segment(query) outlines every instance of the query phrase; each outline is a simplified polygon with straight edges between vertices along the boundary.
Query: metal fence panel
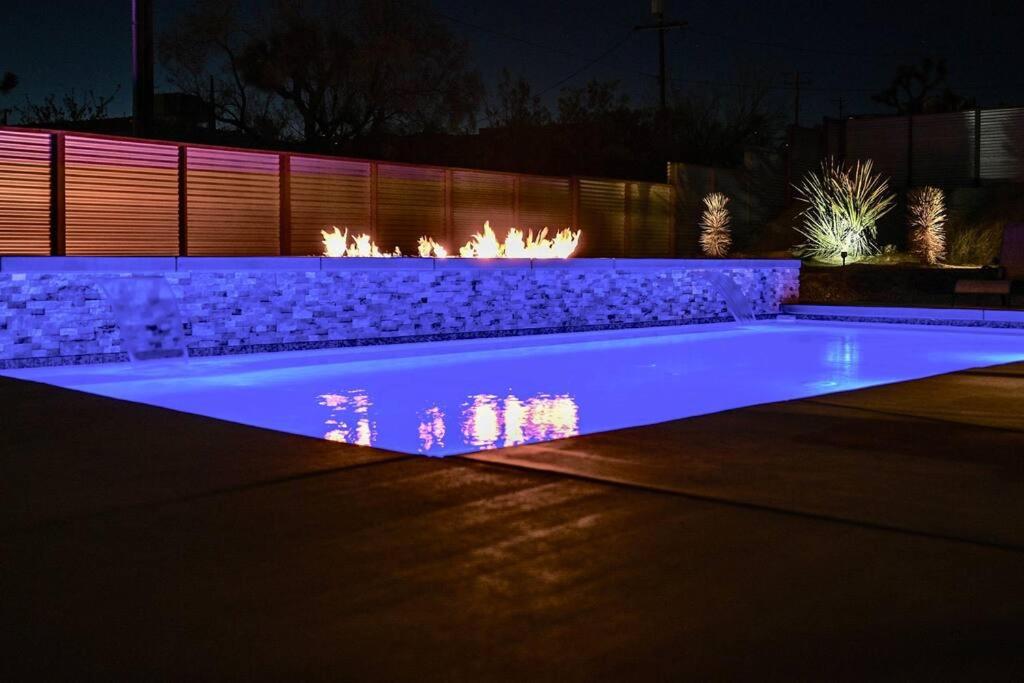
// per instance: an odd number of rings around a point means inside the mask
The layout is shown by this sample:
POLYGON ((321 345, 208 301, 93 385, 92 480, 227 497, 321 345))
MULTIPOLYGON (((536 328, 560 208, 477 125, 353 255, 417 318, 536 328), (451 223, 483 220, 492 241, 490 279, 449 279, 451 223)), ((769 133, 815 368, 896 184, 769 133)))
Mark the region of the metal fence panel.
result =
POLYGON ((187 195, 188 251, 189 255, 277 255, 280 249, 279 224, 279 156, 275 154, 189 146, 187 150, 187 195))
POLYGON ((292 156, 290 162, 291 254, 296 255, 320 255, 323 249, 321 230, 333 225, 343 230, 348 227, 350 234, 371 233, 371 162, 292 156))
POLYGON ((975 118, 974 111, 948 113, 914 117, 912 139, 912 166, 911 181, 914 186, 932 185, 941 186, 959 186, 971 184, 974 176, 975 118))
POLYGON ((982 110, 981 115, 981 159, 980 178, 982 182, 1024 182, 1024 108, 1008 109, 982 110))
POLYGON ((178 147, 172 144, 157 144, 68 135, 65 139, 65 182, 66 254, 71 255, 178 255, 178 147))
POLYGON ((906 187, 908 175, 908 126, 906 116, 897 119, 891 118, 854 119, 847 120, 846 155, 849 160, 873 160, 875 170, 890 178, 890 186, 896 188, 906 187))
POLYGON ((51 134, 0 129, 0 254, 26 254, 45 255, 50 253, 51 169, 51 134))

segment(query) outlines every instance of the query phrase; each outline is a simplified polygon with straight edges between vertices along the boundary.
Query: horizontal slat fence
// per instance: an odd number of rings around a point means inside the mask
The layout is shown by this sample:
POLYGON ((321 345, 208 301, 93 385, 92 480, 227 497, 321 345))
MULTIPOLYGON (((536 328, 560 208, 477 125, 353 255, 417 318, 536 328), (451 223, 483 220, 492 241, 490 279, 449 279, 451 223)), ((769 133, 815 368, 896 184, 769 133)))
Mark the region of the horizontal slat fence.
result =
POLYGON ((51 136, 47 134, 16 131, 0 130, 0 253, 15 254, 50 254, 51 245, 51 166, 52 144, 51 136))
POLYGON ((174 146, 109 140, 87 137, 67 135, 65 139, 65 174, 66 253, 72 255, 131 255, 148 254, 175 255, 178 251, 178 152, 174 146))
POLYGON ((488 222, 502 239, 510 227, 553 233, 568 227, 583 230, 580 255, 595 257, 671 257, 674 249, 674 190, 667 184, 587 178, 552 177, 362 160, 294 153, 236 149, 78 133, 0 127, 0 254, 139 255, 315 255, 323 252, 320 231, 334 225, 353 234, 369 233, 384 252, 399 247, 405 255, 416 255, 418 237, 430 236, 454 253, 488 222))
POLYGON ((960 112, 846 119, 828 122, 824 153, 850 160, 874 160, 875 168, 890 178, 893 187, 901 189, 929 184, 948 188, 1024 182, 1024 106, 988 109, 977 109, 960 112))

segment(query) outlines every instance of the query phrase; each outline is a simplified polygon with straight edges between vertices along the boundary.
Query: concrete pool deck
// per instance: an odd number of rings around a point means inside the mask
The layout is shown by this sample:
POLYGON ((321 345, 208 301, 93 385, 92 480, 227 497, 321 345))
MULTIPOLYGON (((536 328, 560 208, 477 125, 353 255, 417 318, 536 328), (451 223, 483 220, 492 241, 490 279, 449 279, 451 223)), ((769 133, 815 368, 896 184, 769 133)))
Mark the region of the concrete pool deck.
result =
POLYGON ((1019 679, 1024 671, 1024 362, 464 457, 434 460, 278 433, 0 377, 3 456, 0 460, 0 574, 4 678, 320 678, 368 680, 823 679, 1019 679))

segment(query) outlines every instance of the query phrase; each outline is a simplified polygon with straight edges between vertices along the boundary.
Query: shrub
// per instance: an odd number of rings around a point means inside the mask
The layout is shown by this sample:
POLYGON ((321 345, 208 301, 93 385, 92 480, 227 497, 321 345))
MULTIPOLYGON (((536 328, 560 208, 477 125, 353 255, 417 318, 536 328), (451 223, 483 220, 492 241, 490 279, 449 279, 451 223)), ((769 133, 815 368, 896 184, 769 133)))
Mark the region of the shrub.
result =
POLYGON ((802 226, 796 228, 807 240, 801 248, 802 255, 826 262, 837 263, 842 261, 842 253, 846 252, 848 261, 856 261, 876 253, 877 221, 894 207, 895 199, 888 189, 888 181, 879 174, 873 173, 873 165, 870 160, 849 166, 829 159, 822 163, 820 172, 808 174, 800 185, 796 187, 796 198, 808 205, 800 215, 802 226))
POLYGON ((989 222, 985 223, 963 223, 953 228, 950 232, 948 262, 959 265, 986 265, 990 263, 998 256, 1001 247, 1003 228, 1003 222, 989 222))
POLYGON ((910 228, 910 240, 911 252, 923 262, 933 266, 945 259, 946 251, 945 231, 946 215, 945 199, 942 190, 931 186, 912 189, 908 194, 908 209, 910 228))
POLYGON ((730 198, 721 193, 716 192, 708 195, 703 199, 705 207, 700 220, 701 234, 700 241, 703 252, 707 257, 723 257, 727 255, 732 243, 730 231, 730 213, 727 207, 730 198))

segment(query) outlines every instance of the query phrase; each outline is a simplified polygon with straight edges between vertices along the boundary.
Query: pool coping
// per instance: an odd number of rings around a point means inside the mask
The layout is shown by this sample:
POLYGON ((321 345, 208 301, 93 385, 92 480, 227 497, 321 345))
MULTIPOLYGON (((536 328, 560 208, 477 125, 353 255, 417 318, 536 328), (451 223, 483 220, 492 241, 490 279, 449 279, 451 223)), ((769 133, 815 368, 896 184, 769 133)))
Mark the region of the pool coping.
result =
POLYGON ((738 268, 801 268, 801 261, 794 259, 706 259, 580 258, 558 259, 477 259, 418 257, 384 258, 297 256, 273 256, 263 257, 229 256, 0 256, 0 273, 125 272, 139 273, 225 271, 301 271, 402 270, 459 270, 470 269, 491 270, 504 268, 618 270, 658 268, 673 268, 715 270, 738 268))
POLYGON ((1024 329, 1024 310, 961 308, 943 308, 839 305, 782 304, 779 315, 789 315, 801 320, 895 324, 906 324, 961 327, 979 327, 1013 329, 1024 329))

